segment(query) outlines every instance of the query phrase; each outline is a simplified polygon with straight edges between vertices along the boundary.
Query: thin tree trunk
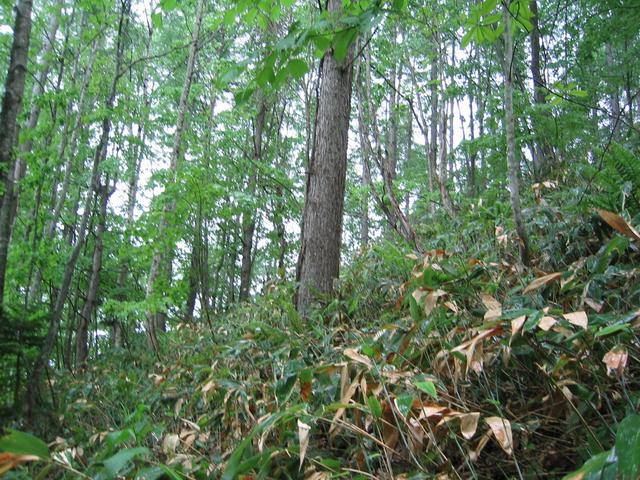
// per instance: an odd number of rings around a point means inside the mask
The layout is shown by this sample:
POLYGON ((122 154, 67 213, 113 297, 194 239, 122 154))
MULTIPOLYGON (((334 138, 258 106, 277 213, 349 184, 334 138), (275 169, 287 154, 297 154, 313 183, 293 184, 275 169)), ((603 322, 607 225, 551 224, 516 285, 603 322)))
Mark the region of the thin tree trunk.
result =
POLYGON ((513 40, 511 26, 511 15, 509 11, 511 0, 506 0, 503 5, 503 18, 505 26, 504 35, 505 48, 504 69, 504 98, 508 172, 511 202, 516 228, 519 238, 519 244, 521 260, 524 265, 529 265, 529 242, 522 215, 520 200, 519 186, 520 165, 516 158, 515 124, 513 104, 513 62, 514 58, 513 51, 513 40))
MULTIPOLYGON (((178 116, 176 124, 173 147, 170 159, 170 167, 172 174, 171 183, 175 183, 177 174, 179 161, 182 155, 182 139, 186 124, 186 115, 198 48, 198 43, 204 11, 204 0, 198 0, 196 8, 195 21, 191 42, 186 72, 178 108, 178 116)), ((166 265, 173 249, 172 245, 164 245, 166 232, 169 226, 169 218, 175 210, 176 201, 173 199, 168 201, 164 209, 158 230, 155 249, 148 277, 146 295, 147 302, 152 301, 156 295, 157 283, 162 270, 166 270, 166 265)), ((156 353, 160 350, 156 332, 163 322, 162 308, 148 308, 147 313, 146 331, 149 343, 156 353)))
POLYGON ((105 184, 99 187, 99 197, 100 203, 98 215, 98 223, 95 234, 95 241, 92 259, 92 267, 90 279, 85 302, 80 315, 78 327, 76 335, 76 367, 85 369, 88 356, 88 330, 91 318, 93 314, 96 303, 100 282, 104 244, 103 239, 106 228, 106 221, 108 201, 113 190, 110 191, 108 175, 105 184))
MULTIPOLYGON (((256 212, 253 212, 245 210, 242 215, 242 244, 239 301, 243 302, 249 299, 253 261, 252 260, 252 251, 256 222, 256 212)), ((255 196, 257 185, 257 172, 258 164, 262 159, 262 154, 263 132, 267 108, 265 99, 263 94, 259 94, 259 99, 258 112, 253 125, 253 160, 257 164, 253 167, 257 170, 249 178, 247 190, 251 196, 255 196)))
POLYGON ((111 126, 111 117, 116 95, 117 84, 122 72, 124 45, 124 31, 128 22, 130 5, 128 1, 124 1, 121 6, 116 45, 116 58, 115 71, 109 96, 106 102, 106 112, 103 119, 101 136, 93 159, 89 188, 86 197, 83 214, 75 245, 65 267, 63 277, 53 310, 51 314, 49 327, 39 355, 34 365, 27 387, 27 405, 28 415, 32 416, 41 377, 48 363, 55 344, 63 312, 78 258, 84 245, 94 198, 94 193, 100 184, 100 167, 106 156, 111 126))
MULTIPOLYGON (((83 114, 86 109, 88 87, 93 73, 93 69, 97 53, 100 47, 100 42, 96 40, 93 44, 88 63, 85 72, 77 106, 77 111, 71 135, 69 149, 64 167, 64 174, 62 184, 59 192, 56 197, 54 208, 50 219, 46 222, 42 237, 47 245, 53 239, 57 223, 58 223, 67 198, 76 157, 77 147, 83 123, 83 114)), ((38 264, 33 279, 29 288, 30 296, 38 301, 41 295, 40 291, 41 287, 43 271, 43 267, 38 264)), ((62 143, 58 151, 59 157, 63 157, 62 143)), ((68 110, 71 110, 72 105, 69 105, 68 110)))
POLYGON ((14 147, 17 138, 18 126, 18 116, 22 108, 23 99, 27 69, 31 27, 32 0, 19 0, 15 8, 16 13, 13 40, 2 102, 2 109, 0 113, 0 183, 4 188, 2 204, 0 211, 0 314, 2 314, 3 307, 10 231, 9 202, 4 199, 9 200, 13 194, 14 182, 13 183, 14 147))
MULTIPOLYGON (((532 16, 532 29, 530 37, 531 59, 531 70, 533 82, 534 104, 538 108, 544 105, 546 102, 544 91, 544 80, 541 73, 540 57, 541 37, 537 0, 531 0, 530 5, 532 16)), ((541 130, 541 123, 538 118, 540 113, 533 112, 532 123, 535 139, 535 143, 533 151, 533 156, 534 178, 540 182, 546 172, 548 161, 552 154, 550 145, 545 139, 544 134, 541 130)))
MULTIPOLYGON (((339 62, 329 50, 322 59, 321 81, 316 119, 314 145, 307 173, 300 256, 297 278, 299 282, 296 301, 297 310, 303 316, 308 315, 313 299, 318 295, 326 295, 333 291, 333 284, 339 274, 347 159, 348 133, 351 102, 353 45, 350 45, 345 60, 339 62)), ((342 7, 342 0, 328 0, 327 5, 328 12, 339 12, 342 7)))

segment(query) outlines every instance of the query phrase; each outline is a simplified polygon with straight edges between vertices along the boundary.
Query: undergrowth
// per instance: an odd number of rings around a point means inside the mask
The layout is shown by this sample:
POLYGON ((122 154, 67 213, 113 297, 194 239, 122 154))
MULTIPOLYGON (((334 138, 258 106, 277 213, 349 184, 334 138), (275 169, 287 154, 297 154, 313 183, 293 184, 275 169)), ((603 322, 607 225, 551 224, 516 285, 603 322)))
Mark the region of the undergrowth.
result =
MULTIPOLYGON (((511 226, 502 204, 478 205, 453 230, 433 232, 431 250, 419 256, 384 242, 359 255, 341 280, 338 295, 303 322, 291 306, 291 285, 274 285, 259 299, 217 318, 212 324, 179 324, 163 337, 161 358, 152 356, 139 337, 121 351, 105 350, 85 373, 52 372, 48 391, 51 413, 37 425, 14 424, 21 430, 33 429, 51 444, 35 459, 46 460, 13 470, 5 478, 224 478, 403 478, 632 478, 638 471, 639 344, 640 296, 638 241, 616 232, 598 214, 560 203, 567 199, 550 183, 533 189, 537 205, 526 213, 535 239, 537 265, 526 271, 514 261, 516 249, 511 226)), ((16 431, 0 442, 41 445, 16 431)), ((17 454, 3 462, 23 462, 17 454)))

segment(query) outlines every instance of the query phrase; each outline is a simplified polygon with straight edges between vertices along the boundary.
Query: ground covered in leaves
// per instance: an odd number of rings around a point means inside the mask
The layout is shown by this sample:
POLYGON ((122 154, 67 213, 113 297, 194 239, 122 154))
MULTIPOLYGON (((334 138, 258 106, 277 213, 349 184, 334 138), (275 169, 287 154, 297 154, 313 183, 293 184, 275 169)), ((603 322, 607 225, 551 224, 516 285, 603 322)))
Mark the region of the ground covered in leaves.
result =
POLYGON ((525 269, 514 260, 515 243, 497 223, 464 221, 467 231, 433 237, 445 247, 416 256, 383 241, 357 258, 342 280, 339 297, 302 322, 291 306, 291 286, 273 286, 263 297, 208 324, 179 324, 163 338, 163 355, 156 359, 145 349, 142 336, 122 351, 106 353, 84 373, 59 373, 51 376, 51 414, 38 433, 49 445, 15 431, 0 442, 3 469, 13 468, 7 478, 270 478, 303 478, 317 480, 333 478, 426 479, 507 478, 637 478, 640 472, 638 328, 640 324, 638 234, 624 218, 604 211, 570 218, 542 204, 531 217, 530 226, 539 228, 536 266, 525 269), (12 443, 25 448, 5 448, 12 443))

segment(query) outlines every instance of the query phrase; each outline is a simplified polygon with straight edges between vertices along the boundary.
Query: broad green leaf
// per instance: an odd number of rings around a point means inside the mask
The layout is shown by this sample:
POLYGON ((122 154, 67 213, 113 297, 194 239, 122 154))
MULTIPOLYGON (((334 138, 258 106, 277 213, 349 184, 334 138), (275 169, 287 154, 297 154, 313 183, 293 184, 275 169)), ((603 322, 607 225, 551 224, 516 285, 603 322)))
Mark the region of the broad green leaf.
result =
POLYGON ((618 459, 618 474, 620 479, 625 480, 635 480, 640 478, 640 415, 629 415, 619 424, 616 437, 615 445, 615 449, 618 459))
POLYGON ((26 455, 33 455, 43 459, 46 459, 50 457, 48 447, 45 442, 31 434, 11 429, 7 429, 10 433, 0 439, 0 451, 17 454, 26 455))
POLYGON ((424 381, 422 382, 416 382, 415 385, 418 389, 428 394, 436 400, 438 399, 437 391, 435 386, 433 382, 429 381, 424 381))
POLYGON ((176 0, 161 0, 160 3, 161 8, 166 12, 170 11, 176 8, 178 4, 176 0))
POLYGON ((595 333, 595 337, 600 337, 610 335, 622 331, 630 331, 630 327, 625 324, 615 324, 617 325, 612 325, 602 328, 595 333))
POLYGON ((134 448, 123 449, 108 459, 104 461, 104 465, 107 471, 112 477, 116 477, 128 464, 131 461, 137 457, 151 453, 149 449, 145 447, 136 447, 134 448))
POLYGON ((374 418, 379 419, 377 418, 381 418, 382 414, 382 407, 379 401, 376 397, 372 395, 367 398, 367 402, 370 410, 374 418))
POLYGON ((615 478, 616 465, 615 464, 616 457, 614 452, 610 450, 601 453, 594 456, 590 459, 578 470, 563 477, 563 480, 594 480, 598 479, 603 480, 611 478, 611 480, 615 478), (611 472, 614 476, 605 476, 605 472, 611 472))
POLYGON ((155 12, 151 14, 151 18, 153 27, 157 29, 161 29, 163 25, 163 21, 162 14, 159 12, 155 12))
POLYGON ((285 68, 291 75, 295 79, 299 79, 303 77, 308 72, 309 68, 307 64, 304 60, 298 59, 291 59, 285 68))

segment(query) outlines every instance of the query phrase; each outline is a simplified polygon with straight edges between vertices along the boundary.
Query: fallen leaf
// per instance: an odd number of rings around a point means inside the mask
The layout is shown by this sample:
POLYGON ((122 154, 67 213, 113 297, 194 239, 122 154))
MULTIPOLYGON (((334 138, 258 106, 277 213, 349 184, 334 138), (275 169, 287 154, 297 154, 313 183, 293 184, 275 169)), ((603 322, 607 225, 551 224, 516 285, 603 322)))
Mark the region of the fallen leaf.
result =
POLYGON ((524 289, 523 294, 526 294, 539 288, 549 283, 557 280, 562 277, 562 272, 555 272, 535 279, 524 289))
POLYGON ((607 375, 610 376, 616 375, 617 376, 621 376, 624 372, 627 363, 628 357, 628 353, 625 347, 621 346, 616 346, 604 355, 602 361, 606 364, 607 368, 607 375))
POLYGON ((480 412, 475 412, 464 414, 460 416, 461 423, 460 427, 461 429, 461 433, 465 439, 470 440, 476 433, 479 420, 480 416, 480 412))
POLYGON ((588 317, 584 311, 577 311, 579 312, 568 313, 563 315, 564 318, 572 324, 580 327, 586 330, 588 327, 588 317))
POLYGON ((486 294, 481 294, 480 296, 483 304, 487 310, 484 316, 484 321, 490 321, 498 319, 502 314, 502 306, 495 298, 490 295, 486 294))
POLYGON ((433 310, 437 304, 437 300, 441 297, 447 295, 447 293, 441 289, 437 289, 429 293, 426 300, 424 309, 426 315, 429 315, 433 310))
POLYGON ((591 308, 597 313, 600 313, 604 305, 604 303, 602 302, 598 302, 588 297, 584 298, 584 303, 588 305, 591 308))
POLYGON ((518 334, 518 333, 522 328, 527 318, 525 314, 521 316, 516 318, 511 321, 511 338, 518 334))
POLYGON ((601 218, 616 231, 636 241, 640 241, 640 234, 620 216, 612 212, 607 211, 603 210, 596 210, 601 218))
POLYGON ((167 434, 164 438, 163 442, 162 451, 166 454, 172 454, 176 452, 177 448, 180 443, 179 435, 175 434, 167 434))
POLYGON ((349 348, 344 350, 344 355, 356 362, 363 364, 370 369, 374 367, 370 359, 361 354, 354 349, 349 348))
POLYGON ((539 328, 545 331, 549 331, 557 322, 553 317, 549 316, 544 316, 540 321, 538 325, 539 328))
POLYGON ((485 419, 486 423, 488 424, 502 449, 510 456, 513 452, 513 441, 511 424, 508 420, 500 417, 495 416, 493 417, 489 417, 485 419))
POLYGON ((298 419, 297 423, 298 427, 298 431, 300 447, 300 456, 299 471, 302 467, 303 463, 305 457, 309 442, 309 435, 311 427, 298 419))

